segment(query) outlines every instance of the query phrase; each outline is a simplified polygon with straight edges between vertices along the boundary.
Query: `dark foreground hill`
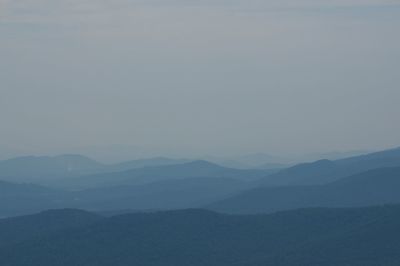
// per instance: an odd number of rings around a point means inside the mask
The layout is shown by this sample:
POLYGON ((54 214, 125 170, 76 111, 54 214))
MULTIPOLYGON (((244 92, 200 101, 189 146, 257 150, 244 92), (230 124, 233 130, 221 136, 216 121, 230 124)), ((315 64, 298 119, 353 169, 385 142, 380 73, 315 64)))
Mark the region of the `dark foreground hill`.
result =
POLYGON ((358 207, 385 204, 400 203, 400 167, 395 168, 387 168, 375 169, 339 180, 326 185, 312 186, 296 186, 266 187, 251 189, 215 203, 207 207, 209 209, 222 212, 242 214, 268 213, 285 210, 314 207, 358 207))
MULTIPOLYGON (((54 225, 60 222, 53 215, 51 219, 46 219, 47 213, 38 214, 35 218, 17 218, 14 229, 9 219, 6 227, 9 232, 18 232, 19 238, 0 248, 0 264, 6 266, 70 266, 125 266, 130 265, 153 266, 187 265, 200 266, 226 266, 230 265, 251 266, 259 265, 298 266, 302 265, 313 266, 392 266, 400 264, 400 206, 383 206, 358 209, 306 209, 267 215, 232 216, 201 210, 188 210, 142 214, 131 214, 99 219, 84 212, 78 213, 87 224, 61 228, 54 233, 54 225), (28 231, 37 231, 35 224, 44 223, 49 230, 45 232, 44 227, 40 228, 41 237, 28 231), (32 223, 21 233, 21 219, 32 223)), ((0 232, 4 231, 4 222, 0 223, 0 232)), ((65 218, 65 213, 61 211, 59 215, 65 218)), ((76 225, 76 218, 71 223, 76 225)))
POLYGON ((51 210, 42 212, 38 214, 2 219, 0 221, 0 249, 5 246, 19 243, 37 237, 42 237, 46 235, 70 228, 80 227, 91 224, 103 218, 99 215, 84 211, 71 209, 63 209, 61 210, 51 210))

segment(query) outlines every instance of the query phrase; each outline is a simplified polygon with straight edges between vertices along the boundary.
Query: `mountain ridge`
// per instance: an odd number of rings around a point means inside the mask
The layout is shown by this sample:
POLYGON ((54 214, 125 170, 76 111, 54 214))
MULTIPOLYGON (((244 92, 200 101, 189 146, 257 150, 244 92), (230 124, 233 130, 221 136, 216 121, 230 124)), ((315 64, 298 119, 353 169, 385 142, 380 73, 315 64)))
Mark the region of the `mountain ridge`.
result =
POLYGON ((391 168, 382 168, 370 170, 362 173, 353 175, 324 185, 319 185, 264 187, 259 187, 242 192, 240 192, 236 195, 214 203, 206 207, 212 210, 230 213, 237 213, 241 214, 254 213, 269 213, 278 211, 312 207, 358 207, 381 204, 400 203, 400 171, 400 167, 393 167, 391 168))
POLYGON ((35 237, 0 249, 0 264, 10 266, 30 265, 51 266, 65 266, 69 265, 84 266, 128 265, 159 266, 187 265, 200 266, 226 266, 230 265, 251 266, 266 265, 289 266, 350 266, 371 265, 389 266, 396 265, 400 260, 400 205, 386 205, 376 207, 345 209, 332 209, 316 208, 282 212, 268 215, 227 215, 204 210, 192 209, 164 212, 125 214, 102 219, 82 226, 47 234, 39 238, 35 237))

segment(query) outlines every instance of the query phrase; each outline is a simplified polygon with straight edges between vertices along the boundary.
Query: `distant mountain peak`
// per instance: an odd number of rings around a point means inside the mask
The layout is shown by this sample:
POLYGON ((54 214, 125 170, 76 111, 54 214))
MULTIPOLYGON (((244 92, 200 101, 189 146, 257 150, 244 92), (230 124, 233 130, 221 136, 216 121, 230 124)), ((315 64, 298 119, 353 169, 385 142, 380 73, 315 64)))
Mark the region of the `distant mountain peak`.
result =
MULTIPOLYGON (((307 169, 314 169, 320 167, 330 167, 335 166, 335 162, 332 161, 327 159, 323 159, 314 162, 306 163, 299 164, 294 166, 287 169, 287 171, 290 171, 302 169, 306 170, 307 169)), ((285 169, 284 171, 286 171, 285 169)))
POLYGON ((60 154, 62 155, 58 155, 51 157, 48 158, 54 158, 71 159, 78 159, 87 160, 96 161, 86 156, 78 154, 60 154))
POLYGON ((205 166, 213 166, 222 167, 217 164, 204 160, 197 160, 190 162, 184 164, 189 165, 205 166))
POLYGON ((100 216, 96 214, 91 212, 79 209, 67 208, 63 208, 65 209, 51 209, 40 212, 39 215, 50 217, 48 216, 78 216, 83 215, 100 216))

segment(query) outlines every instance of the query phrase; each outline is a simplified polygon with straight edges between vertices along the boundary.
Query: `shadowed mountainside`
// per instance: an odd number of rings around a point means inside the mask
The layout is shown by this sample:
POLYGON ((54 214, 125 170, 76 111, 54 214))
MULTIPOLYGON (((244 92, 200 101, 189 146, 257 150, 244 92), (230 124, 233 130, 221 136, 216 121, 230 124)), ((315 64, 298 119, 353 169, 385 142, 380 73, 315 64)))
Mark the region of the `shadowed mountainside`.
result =
POLYGON ((26 240, 46 235, 70 228, 79 227, 91 224, 102 219, 102 217, 93 213, 79 210, 69 209, 64 209, 62 210, 52 210, 46 211, 36 214, 11 218, 0 219, 0 249, 4 246, 20 243, 26 240))

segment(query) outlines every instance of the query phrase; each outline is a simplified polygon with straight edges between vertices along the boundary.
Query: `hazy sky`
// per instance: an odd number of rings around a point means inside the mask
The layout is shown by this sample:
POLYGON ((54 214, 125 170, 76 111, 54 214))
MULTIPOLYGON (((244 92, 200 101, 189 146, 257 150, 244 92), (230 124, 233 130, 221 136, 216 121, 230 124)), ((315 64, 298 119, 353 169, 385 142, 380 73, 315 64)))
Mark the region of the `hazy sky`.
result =
POLYGON ((378 0, 130 0, 0 0, 0 146, 40 152, 59 150, 69 150, 73 147, 121 144, 134 145, 179 154, 224 154, 258 152, 283 153, 387 148, 400 145, 400 1, 378 0))

